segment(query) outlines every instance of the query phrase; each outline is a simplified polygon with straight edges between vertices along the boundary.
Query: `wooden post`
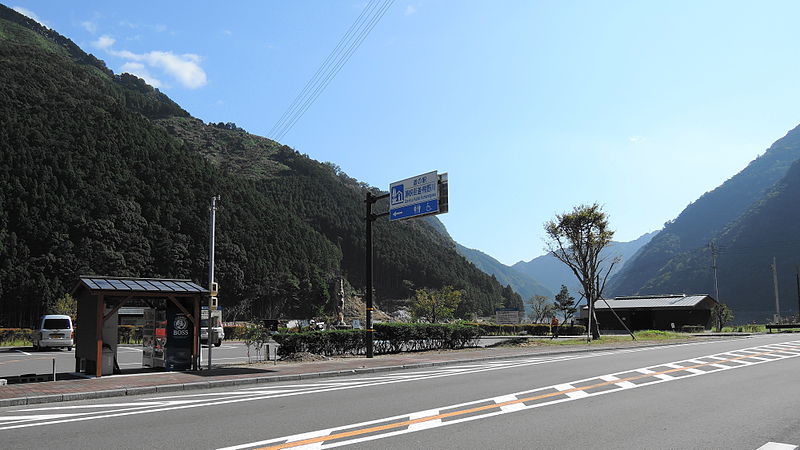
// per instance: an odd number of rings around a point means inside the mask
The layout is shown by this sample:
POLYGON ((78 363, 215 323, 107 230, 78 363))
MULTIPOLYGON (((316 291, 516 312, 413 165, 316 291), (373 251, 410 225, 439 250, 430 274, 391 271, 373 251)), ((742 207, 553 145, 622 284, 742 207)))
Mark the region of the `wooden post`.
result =
POLYGON ((97 296, 96 317, 96 328, 95 332, 96 344, 96 361, 95 374, 98 378, 102 376, 102 370, 103 338, 102 336, 104 320, 104 297, 102 294, 97 296))
MULTIPOLYGON (((194 332, 193 337, 192 351, 193 363, 193 370, 198 370, 199 366, 198 357, 200 353, 199 343, 200 331, 200 320, 195 320, 193 323, 193 328, 194 332)), ((200 297, 196 295, 192 297, 194 307, 194 317, 199 319, 200 315, 200 297)))

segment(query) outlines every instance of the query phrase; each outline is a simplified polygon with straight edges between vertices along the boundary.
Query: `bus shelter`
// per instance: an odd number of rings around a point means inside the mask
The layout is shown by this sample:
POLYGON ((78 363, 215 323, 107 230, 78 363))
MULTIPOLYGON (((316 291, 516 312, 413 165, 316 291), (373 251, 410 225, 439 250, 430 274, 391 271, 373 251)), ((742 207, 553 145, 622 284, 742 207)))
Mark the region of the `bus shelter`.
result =
POLYGON ((202 299, 207 299, 209 291, 189 280, 173 279, 133 278, 93 276, 81 276, 72 293, 78 303, 76 335, 76 372, 82 372, 99 377, 113 373, 117 350, 118 328, 118 314, 120 309, 133 300, 140 300, 156 311, 162 312, 164 317, 164 331, 158 344, 163 352, 164 367, 169 370, 197 370, 200 351, 198 339, 200 335, 200 307, 202 299))

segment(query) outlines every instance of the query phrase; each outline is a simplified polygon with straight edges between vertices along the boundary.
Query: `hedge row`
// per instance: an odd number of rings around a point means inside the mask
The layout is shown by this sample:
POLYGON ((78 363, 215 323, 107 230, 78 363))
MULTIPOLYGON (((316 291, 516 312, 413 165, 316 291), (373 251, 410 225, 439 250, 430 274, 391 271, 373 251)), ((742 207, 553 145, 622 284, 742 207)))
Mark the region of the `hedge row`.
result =
MULTIPOLYGON (((413 351, 439 349, 457 349, 475 345, 481 334, 480 328, 462 324, 375 324, 374 351, 377 354, 396 353, 404 351, 413 351)), ((366 330, 330 330, 298 333, 278 333, 272 337, 280 344, 279 354, 283 356, 301 352, 306 352, 328 356, 365 354, 366 350, 366 330)))
MULTIPOLYGON (((508 325, 486 324, 478 324, 476 323, 471 325, 479 326, 483 331, 483 335, 499 336, 518 335, 525 334, 535 336, 541 336, 550 335, 552 327, 548 324, 528 324, 508 325)), ((581 325, 563 325, 559 327, 559 335, 581 335, 586 333, 586 328, 581 325)))
POLYGON ((21 341, 25 341, 29 342, 32 341, 32 335, 34 332, 34 330, 25 328, 0 328, 0 345, 4 345, 7 344, 21 341))

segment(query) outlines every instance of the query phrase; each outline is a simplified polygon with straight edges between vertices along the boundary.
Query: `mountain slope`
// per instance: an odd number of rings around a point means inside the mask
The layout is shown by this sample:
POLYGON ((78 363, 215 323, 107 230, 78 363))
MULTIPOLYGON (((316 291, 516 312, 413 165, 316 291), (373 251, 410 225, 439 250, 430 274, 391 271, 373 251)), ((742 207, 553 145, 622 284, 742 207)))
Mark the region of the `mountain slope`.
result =
MULTIPOLYGON (((800 248, 800 214, 796 206, 800 200, 800 160, 792 165, 785 177, 781 180, 761 199, 714 238, 719 246, 718 267, 719 298, 734 310, 737 322, 764 321, 770 319, 775 311, 771 265, 774 256, 777 260, 779 291, 782 313, 792 315, 798 311, 798 295, 795 277, 799 261, 797 255, 800 248)), ((644 293, 669 292, 713 292, 713 273, 711 269, 711 254, 708 248, 699 247, 672 258, 657 276, 647 282, 640 290, 644 293)))
POLYGON ((478 250, 470 249, 457 243, 457 251, 468 260, 481 270, 492 275, 503 285, 508 285, 524 299, 528 299, 535 295, 542 295, 552 299, 554 295, 553 291, 545 287, 534 278, 511 267, 505 265, 488 255, 478 250))
MULTIPOLYGON (((772 187, 787 174, 789 167, 800 158, 800 127, 796 127, 773 144, 765 153, 754 160, 743 170, 712 191, 708 192, 684 209, 679 216, 664 227, 631 263, 612 280, 609 291, 616 295, 627 295, 650 292, 654 289, 667 289, 655 281, 663 278, 670 269, 708 245, 711 239, 723 232, 726 226, 739 217, 765 196, 772 187)), ((711 292, 707 287, 696 292, 711 292)))
MULTIPOLYGON (((342 275, 355 290, 363 290, 364 221, 363 203, 368 187, 345 175, 333 164, 322 164, 276 142, 231 127, 206 124, 194 118, 160 92, 130 74, 114 75, 101 61, 83 52, 71 41, 0 4, 0 326, 27 326, 46 309, 47 303, 69 291, 79 274, 176 277, 207 281, 208 204, 212 195, 221 195, 217 221, 216 269, 223 307, 249 301, 254 317, 305 317, 330 313, 333 284, 342 275)), ((409 297, 412 287, 438 288, 450 284, 465 291, 458 315, 491 314, 496 306, 520 304, 522 300, 458 255, 451 241, 442 237, 429 221, 379 222, 375 226, 375 287, 378 300, 409 297), (427 250, 418 253, 409 242, 427 250)))
MULTIPOLYGON (((578 281, 570 269, 563 263, 551 255, 543 255, 526 262, 520 261, 511 266, 518 271, 533 277, 541 282, 545 287, 554 292, 558 292, 562 284, 567 286, 570 292, 577 296, 582 290, 578 281)), ((620 261, 613 267, 611 272, 612 276, 623 268, 627 262, 648 243, 657 232, 653 232, 642 235, 634 241, 624 242, 612 241, 601 253, 601 257, 610 262, 617 256, 620 261)))

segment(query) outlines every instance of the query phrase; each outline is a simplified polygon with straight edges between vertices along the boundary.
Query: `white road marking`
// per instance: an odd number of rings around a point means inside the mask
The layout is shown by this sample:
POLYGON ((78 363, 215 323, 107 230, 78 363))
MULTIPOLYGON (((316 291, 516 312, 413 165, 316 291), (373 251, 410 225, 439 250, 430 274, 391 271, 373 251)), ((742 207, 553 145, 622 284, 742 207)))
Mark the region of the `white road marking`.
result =
MULTIPOLYGON (((381 377, 371 377, 367 382, 337 386, 322 386, 311 384, 297 386, 302 388, 290 392, 261 394, 257 391, 244 394, 237 392, 232 399, 229 393, 216 393, 218 397, 209 396, 203 399, 182 402, 178 401, 165 402, 165 406, 154 406, 134 407, 87 413, 77 413, 75 417, 4 426, 0 426, 0 431, 18 428, 85 421, 154 413, 199 407, 206 407, 211 404, 220 405, 326 392, 372 386, 377 386, 468 374, 545 364, 557 362, 649 351, 696 345, 710 344, 712 342, 698 342, 700 343, 679 344, 654 347, 565 355, 549 358, 536 357, 523 360, 513 359, 501 366, 488 364, 475 369, 475 363, 469 363, 470 368, 459 371, 426 370, 399 375, 388 375, 381 377)), ((176 398, 192 397, 192 395, 181 395, 176 398)), ((149 375, 159 375, 162 373, 153 373, 149 375)), ((24 412, 27 410, 18 410, 15 412, 24 412)), ((116 375, 121 378, 127 375, 116 375)), ((287 386, 277 386, 283 389, 287 386)))
MULTIPOLYGON (((610 374, 509 394, 504 396, 478 400, 439 408, 439 415, 429 415, 430 410, 415 414, 426 414, 421 417, 431 417, 430 422, 437 422, 424 429, 434 428, 506 414, 584 398, 607 394, 724 371, 747 367, 742 365, 726 366, 717 370, 702 371, 685 375, 660 377, 662 374, 652 368, 676 365, 683 367, 687 360, 678 361, 610 374), (621 379, 620 377, 631 379, 631 372, 637 372, 643 375, 638 379, 645 380, 650 374, 655 380, 642 382, 625 387, 589 392, 583 391, 566 392, 562 395, 553 395, 551 390, 567 391, 580 384, 587 390, 621 379), (512 401, 518 402, 522 407, 511 409, 504 405, 496 409, 486 407, 487 401, 499 404, 512 401), (449 414, 460 410, 464 411, 465 417, 449 414), (437 416, 447 414, 450 420, 443 421, 437 416), (574 397, 569 394, 582 392, 586 395, 574 397)), ((370 441, 414 432, 424 428, 418 426, 421 422, 404 427, 404 422, 397 422, 416 413, 408 414, 326 429, 326 435, 337 441, 327 444, 323 439, 312 443, 321 445, 315 448, 324 449, 370 441), (341 437, 337 437, 337 432, 346 433, 341 437), (362 429, 364 433, 352 433, 362 429), (396 427, 386 428, 393 423, 396 427)), ((278 437, 224 448, 218 450, 236 450, 290 442, 302 442, 301 440, 278 437)), ((780 450, 797 448, 796 447, 763 447, 759 450, 780 450)), ((728 354, 728 358, 736 357, 726 353, 701 357, 719 360, 726 358, 716 358, 717 355, 728 354)), ((760 364, 783 359, 766 359, 749 365, 760 364)), ((756 346, 754 349, 762 348, 761 352, 775 351, 756 346)), ((794 341, 795 345, 800 345, 800 341, 794 341)), ((770 443, 776 445, 788 445, 770 443)))
MULTIPOLYGON (((687 367, 681 365, 675 364, 665 364, 664 366, 676 369, 684 370, 685 371, 696 374, 700 374, 704 373, 704 371, 699 369, 687 367)), ((685 361, 688 362, 693 362, 691 361, 685 361)), ((706 363, 701 363, 704 364, 706 363)))
POLYGON ((589 396, 589 394, 584 391, 580 390, 574 390, 576 387, 570 384, 562 384, 553 386, 553 388, 559 391, 568 391, 572 390, 571 392, 566 392, 565 395, 569 397, 574 399, 581 398, 589 396))
POLYGON ((31 356, 31 353, 30 353, 17 349, 16 351, 22 354, 27 356, 31 356))
MULTIPOLYGON (((628 388, 635 387, 635 384, 630 382, 631 381, 620 381, 613 384, 623 388, 628 388)), ((599 378, 605 381, 612 382, 614 382, 621 379, 619 377, 612 375, 606 375, 599 377, 599 378)))
MULTIPOLYGON (((437 426, 441 423, 441 419, 436 419, 413 424, 408 427, 417 430, 421 430, 429 428, 433 428, 437 426)), ((439 415, 439 409, 435 409, 433 410, 429 410, 416 412, 409 415, 409 420, 414 420, 439 415)))
POLYGON ((769 442, 764 445, 758 448, 757 450, 793 450, 799 447, 796 445, 780 443, 773 442, 769 442))

